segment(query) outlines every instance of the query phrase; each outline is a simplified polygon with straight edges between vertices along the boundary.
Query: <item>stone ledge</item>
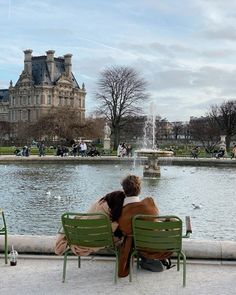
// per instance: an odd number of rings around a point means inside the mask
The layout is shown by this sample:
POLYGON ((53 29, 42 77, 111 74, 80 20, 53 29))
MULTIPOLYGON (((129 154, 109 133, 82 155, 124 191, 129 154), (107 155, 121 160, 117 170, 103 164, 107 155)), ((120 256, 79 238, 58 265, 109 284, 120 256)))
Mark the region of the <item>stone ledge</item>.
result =
MULTIPOLYGON (((207 259, 230 260, 236 260, 236 242, 232 241, 221 241, 203 240, 183 239, 183 249, 185 253, 188 258, 201 259, 207 259)), ((42 236, 30 235, 8 235, 8 250, 10 251, 12 244, 19 253, 36 254, 46 255, 49 254, 54 254, 54 245, 56 240, 56 236, 48 236, 40 235, 42 236)), ((0 235, 0 251, 3 252, 4 241, 4 237, 0 235)))

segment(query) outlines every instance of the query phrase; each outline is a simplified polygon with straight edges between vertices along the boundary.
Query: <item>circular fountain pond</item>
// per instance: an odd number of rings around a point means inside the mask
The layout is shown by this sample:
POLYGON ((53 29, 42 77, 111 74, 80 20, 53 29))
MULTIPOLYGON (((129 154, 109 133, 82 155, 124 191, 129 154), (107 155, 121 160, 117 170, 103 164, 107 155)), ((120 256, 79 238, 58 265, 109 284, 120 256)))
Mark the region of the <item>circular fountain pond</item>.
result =
MULTIPOLYGON (((86 211, 91 203, 109 191, 120 189, 120 180, 129 173, 134 173, 142 178, 143 172, 140 166, 135 168, 128 164, 117 165, 113 164, 38 164, 17 164, 0 165, 1 180, 0 185, 0 206, 4 209, 10 234, 34 234, 55 235, 60 225, 60 215, 66 211, 81 212, 86 211)), ((222 168, 170 166, 161 166, 161 177, 156 179, 142 179, 142 189, 141 196, 152 196, 158 205, 161 214, 175 214, 184 219, 185 215, 191 215, 193 231, 192 238, 224 240, 235 240, 234 230, 236 226, 236 221, 233 217, 236 210, 236 204, 234 184, 236 180, 235 168, 222 168)))

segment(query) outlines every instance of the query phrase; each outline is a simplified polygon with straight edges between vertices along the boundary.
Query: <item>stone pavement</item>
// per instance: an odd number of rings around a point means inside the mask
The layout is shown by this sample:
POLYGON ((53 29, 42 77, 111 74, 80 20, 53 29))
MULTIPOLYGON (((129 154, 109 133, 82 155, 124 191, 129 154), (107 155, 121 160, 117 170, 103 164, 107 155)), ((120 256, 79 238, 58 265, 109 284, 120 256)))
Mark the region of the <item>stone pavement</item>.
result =
POLYGON ((154 273, 140 269, 138 270, 134 269, 133 280, 131 284, 127 278, 119 279, 116 285, 113 281, 114 267, 114 260, 111 258, 91 257, 82 259, 81 269, 77 269, 77 260, 72 258, 68 261, 66 281, 63 285, 61 281, 62 273, 62 257, 32 256, 25 257, 22 255, 18 261, 17 266, 4 265, 4 261, 2 257, 0 259, 0 294, 5 295, 38 294, 42 295, 46 294, 89 295, 103 294, 106 295, 134 295, 173 295, 195 295, 236 295, 236 262, 215 262, 205 260, 199 261, 188 261, 187 268, 187 285, 184 289, 182 286, 182 271, 177 272, 176 267, 161 273, 154 273))

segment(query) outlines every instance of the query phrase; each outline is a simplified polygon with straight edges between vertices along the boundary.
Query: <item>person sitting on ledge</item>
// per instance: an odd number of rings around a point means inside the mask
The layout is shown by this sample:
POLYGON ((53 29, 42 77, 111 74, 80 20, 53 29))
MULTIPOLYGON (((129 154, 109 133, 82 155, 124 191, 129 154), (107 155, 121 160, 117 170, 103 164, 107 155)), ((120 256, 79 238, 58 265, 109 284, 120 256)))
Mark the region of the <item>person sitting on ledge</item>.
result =
MULTIPOLYGON (((120 247, 118 277, 126 277, 129 273, 129 262, 130 256, 132 249, 133 240, 132 235, 132 217, 138 214, 154 215, 158 215, 159 211, 151 197, 147 197, 142 200, 140 200, 139 196, 141 188, 141 181, 139 177, 134 175, 129 175, 121 182, 126 197, 124 200, 122 212, 120 217, 118 221, 119 227, 123 235, 123 242, 120 247)), ((144 252, 146 253, 141 253, 143 258, 154 259, 158 259, 162 260, 170 257, 172 253, 170 252, 164 252, 154 253, 144 252)))
MULTIPOLYGON (((115 191, 110 193, 109 193, 97 201, 93 204, 91 206, 87 213, 103 213, 107 214, 110 218, 113 234, 116 230, 116 236, 114 236, 114 241, 117 246, 122 242, 122 238, 119 234, 118 227, 118 220, 121 214, 124 199, 125 195, 123 191, 115 191)), ((63 233, 58 234, 54 250, 56 255, 63 255, 65 251, 69 248, 65 234, 63 233)), ((71 250, 75 255, 86 256, 101 249, 102 248, 96 248, 80 247, 71 245, 71 250)), ((85 218, 90 218, 88 217, 82 217, 85 218)))
POLYGON ((219 152, 216 154, 216 158, 219 158, 217 159, 224 157, 225 151, 224 149, 220 148, 219 152))

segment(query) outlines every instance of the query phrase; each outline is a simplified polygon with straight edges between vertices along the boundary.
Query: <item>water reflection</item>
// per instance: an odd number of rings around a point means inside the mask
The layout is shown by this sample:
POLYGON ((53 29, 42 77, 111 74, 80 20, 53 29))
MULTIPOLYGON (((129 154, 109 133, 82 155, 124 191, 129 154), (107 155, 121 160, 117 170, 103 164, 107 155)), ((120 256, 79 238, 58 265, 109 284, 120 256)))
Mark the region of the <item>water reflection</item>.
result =
MULTIPOLYGON (((23 234, 44 234, 48 235, 55 234, 60 224, 60 215, 66 211, 86 211, 89 204, 109 191, 120 189, 120 180, 129 173, 134 173, 133 166, 127 165, 113 165, 57 164, 27 164, 17 165, 11 164, 9 165, 0 165, 1 180, 0 187, 0 206, 5 210, 10 234, 18 233, 23 234)), ((235 170, 230 168, 182 167, 172 166, 163 166, 161 170, 161 178, 156 180, 150 179, 143 179, 142 196, 153 196, 160 209, 161 214, 176 214, 183 218, 186 214, 192 216, 193 238, 214 239, 224 239, 235 240, 234 233, 236 222, 232 217, 236 209, 235 194, 233 184, 236 179, 235 170), (202 206, 199 210, 194 209, 192 203, 202 206)), ((142 168, 135 167, 135 174, 142 176, 142 168)))

